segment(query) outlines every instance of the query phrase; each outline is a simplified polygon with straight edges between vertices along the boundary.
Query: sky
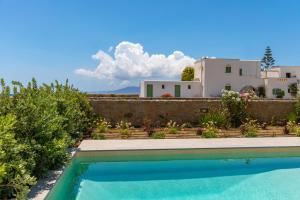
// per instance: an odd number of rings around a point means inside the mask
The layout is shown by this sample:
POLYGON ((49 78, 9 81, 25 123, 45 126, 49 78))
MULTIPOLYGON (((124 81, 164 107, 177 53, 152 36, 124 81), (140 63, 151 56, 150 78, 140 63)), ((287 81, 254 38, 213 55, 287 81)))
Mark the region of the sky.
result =
POLYGON ((141 80, 161 79, 174 80, 179 79, 180 71, 187 65, 191 65, 196 60, 204 56, 211 56, 224 58, 261 59, 267 45, 271 46, 277 65, 300 65, 300 1, 295 0, 129 0, 5 0, 0 0, 0 76, 8 82, 18 80, 25 83, 34 77, 41 83, 49 83, 55 80, 63 81, 67 79, 76 87, 83 91, 95 91, 112 90, 128 86, 137 86, 141 80))

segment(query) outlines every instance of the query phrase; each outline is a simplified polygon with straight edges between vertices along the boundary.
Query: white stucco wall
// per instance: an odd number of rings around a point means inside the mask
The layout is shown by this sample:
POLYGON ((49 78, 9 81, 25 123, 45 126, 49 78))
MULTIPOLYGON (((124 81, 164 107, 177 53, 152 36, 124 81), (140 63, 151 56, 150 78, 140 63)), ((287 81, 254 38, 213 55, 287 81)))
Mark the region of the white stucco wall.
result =
POLYGON ((204 67, 203 90, 203 97, 213 97, 221 95, 221 90, 225 88, 226 84, 231 86, 231 90, 236 91, 240 91, 244 87, 250 85, 254 87, 258 87, 264 85, 263 79, 260 78, 260 61, 241 61, 238 59, 208 59, 204 59, 204 67), (231 73, 225 73, 225 69, 227 65, 231 65, 231 73), (242 69, 242 76, 239 75, 239 70, 242 69))
POLYGON ((175 94, 175 85, 179 85, 181 86, 180 93, 181 93, 180 97, 184 98, 188 98, 201 97, 202 91, 200 81, 143 81, 141 84, 141 92, 140 97, 147 97, 147 85, 152 83, 153 87, 153 97, 160 97, 164 94, 166 93, 170 93, 174 98, 175 94), (190 85, 192 89, 188 89, 188 85, 190 85), (164 85, 164 89, 162 89, 162 85, 164 85))
POLYGON ((295 78, 267 78, 263 81, 265 81, 266 97, 269 98, 276 98, 276 95, 273 95, 273 90, 274 88, 278 88, 282 90, 284 90, 285 94, 286 95, 282 98, 288 99, 289 98, 293 98, 288 91, 288 86, 293 83, 296 83, 297 81, 297 79, 295 78))

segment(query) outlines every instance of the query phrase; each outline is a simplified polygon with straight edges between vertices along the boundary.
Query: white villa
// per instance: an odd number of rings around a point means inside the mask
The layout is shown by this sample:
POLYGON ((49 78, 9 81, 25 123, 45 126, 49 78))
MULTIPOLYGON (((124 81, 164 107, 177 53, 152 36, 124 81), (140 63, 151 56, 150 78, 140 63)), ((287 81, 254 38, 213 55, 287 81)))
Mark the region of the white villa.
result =
POLYGON ((299 89, 300 77, 300 66, 275 66, 266 71, 261 71, 260 66, 260 60, 254 60, 227 59, 219 58, 210 58, 206 57, 199 60, 194 63, 195 76, 193 81, 163 81, 159 80, 155 81, 141 81, 140 97, 160 97, 164 94, 168 93, 175 97, 189 98, 210 97, 217 97, 221 95, 221 90, 223 89, 237 91, 239 92, 246 88, 250 87, 257 91, 259 87, 265 88, 265 98, 276 98, 278 90, 284 90, 284 98, 294 98, 291 93, 289 87, 292 84, 297 84, 299 89))

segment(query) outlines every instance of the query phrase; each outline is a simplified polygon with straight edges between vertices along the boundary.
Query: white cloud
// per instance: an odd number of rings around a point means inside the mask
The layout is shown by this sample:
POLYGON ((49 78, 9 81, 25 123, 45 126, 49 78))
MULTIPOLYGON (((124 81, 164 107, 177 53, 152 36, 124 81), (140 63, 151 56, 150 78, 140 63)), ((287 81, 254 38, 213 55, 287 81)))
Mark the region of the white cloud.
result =
POLYGON ((101 79, 118 80, 123 84, 128 85, 130 79, 157 78, 174 78, 178 76, 181 72, 184 67, 188 65, 193 65, 195 60, 191 57, 185 55, 180 51, 175 51, 171 54, 167 56, 163 54, 156 54, 150 55, 149 53, 145 52, 142 45, 138 43, 132 43, 127 41, 123 41, 114 48, 109 48, 110 51, 115 50, 113 57, 107 53, 100 51, 93 55, 92 58, 100 61, 96 69, 92 70, 81 68, 75 70, 75 73, 79 75, 101 79))

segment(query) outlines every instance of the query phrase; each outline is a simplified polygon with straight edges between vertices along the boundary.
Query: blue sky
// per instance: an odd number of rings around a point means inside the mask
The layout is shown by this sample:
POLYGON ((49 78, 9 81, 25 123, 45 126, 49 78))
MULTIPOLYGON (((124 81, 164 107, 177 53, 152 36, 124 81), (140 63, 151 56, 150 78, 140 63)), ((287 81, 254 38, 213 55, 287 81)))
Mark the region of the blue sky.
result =
POLYGON ((277 65, 300 65, 300 1, 294 0, 189 0, 111 0, 102 1, 98 0, 0 0, 0 76, 8 81, 17 80, 25 82, 33 77, 37 78, 39 82, 50 82, 56 79, 62 81, 68 78, 75 86, 84 91, 110 90, 129 85, 137 85, 141 79, 156 79, 160 78, 173 79, 177 78, 180 63, 186 63, 204 56, 209 56, 248 59, 260 59, 266 46, 271 45, 277 65), (143 58, 146 51, 149 57, 154 54, 162 54, 166 57, 143 58), (114 69, 110 69, 110 63, 115 63, 114 69), (75 73, 79 69, 86 70, 81 73, 75 73), (139 66, 130 67, 131 62, 139 66), (116 70, 122 70, 118 76, 116 70), (115 58, 116 51, 120 58, 115 58), (124 64, 129 58, 130 62, 124 64), (101 65, 100 61, 107 63, 101 65), (97 55, 100 50, 104 51, 97 55), (143 67, 147 68, 144 73, 143 67), (97 73, 94 71, 98 67, 97 73))

